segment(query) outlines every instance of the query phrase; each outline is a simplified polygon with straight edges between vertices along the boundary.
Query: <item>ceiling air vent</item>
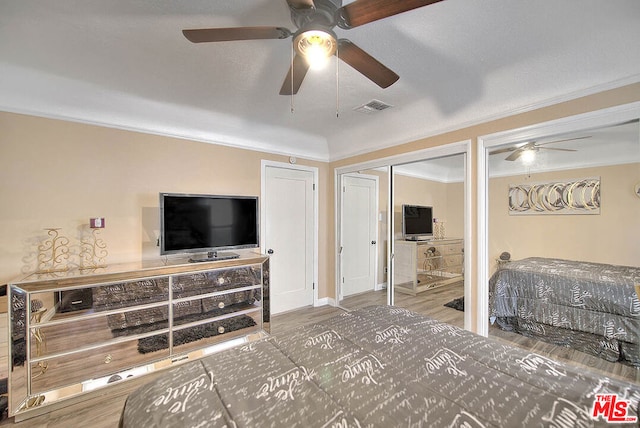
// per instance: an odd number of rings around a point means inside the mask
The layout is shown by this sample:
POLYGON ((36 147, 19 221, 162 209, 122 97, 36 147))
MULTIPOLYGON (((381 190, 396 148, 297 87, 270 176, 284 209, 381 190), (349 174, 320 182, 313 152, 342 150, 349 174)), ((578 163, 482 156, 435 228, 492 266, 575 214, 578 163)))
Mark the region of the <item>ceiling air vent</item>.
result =
POLYGON ((390 105, 378 100, 373 99, 369 102, 358 107, 354 108, 354 110, 362 113, 369 114, 381 111, 389 108, 394 106, 390 105))

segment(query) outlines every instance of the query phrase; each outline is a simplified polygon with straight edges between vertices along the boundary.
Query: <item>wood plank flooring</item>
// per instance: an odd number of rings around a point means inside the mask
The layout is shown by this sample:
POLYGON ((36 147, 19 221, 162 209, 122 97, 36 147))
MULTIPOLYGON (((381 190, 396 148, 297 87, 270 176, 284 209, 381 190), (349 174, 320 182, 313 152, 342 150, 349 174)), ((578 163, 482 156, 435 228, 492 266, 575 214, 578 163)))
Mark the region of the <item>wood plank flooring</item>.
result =
MULTIPOLYGON (((116 427, 127 396, 136 389, 160 374, 156 373, 145 377, 124 382, 115 389, 109 388, 87 400, 53 411, 47 414, 16 423, 11 419, 0 422, 0 427, 25 427, 62 428, 76 427, 109 428, 116 427)), ((616 377, 640 384, 640 370, 617 363, 611 363, 580 352, 556 346, 492 328, 489 334, 492 338, 557 359, 570 362, 581 367, 586 367, 605 376, 616 377)), ((346 298, 341 303, 341 307, 324 306, 315 308, 309 307, 273 316, 271 322, 271 333, 276 335, 301 325, 318 322, 336 315, 344 311, 379 304, 386 304, 386 290, 375 292, 371 292, 346 298)), ((464 294, 462 283, 458 283, 421 293, 417 296, 404 295, 400 293, 396 296, 396 306, 404 307, 454 325, 463 327, 463 312, 442 305, 464 294)))

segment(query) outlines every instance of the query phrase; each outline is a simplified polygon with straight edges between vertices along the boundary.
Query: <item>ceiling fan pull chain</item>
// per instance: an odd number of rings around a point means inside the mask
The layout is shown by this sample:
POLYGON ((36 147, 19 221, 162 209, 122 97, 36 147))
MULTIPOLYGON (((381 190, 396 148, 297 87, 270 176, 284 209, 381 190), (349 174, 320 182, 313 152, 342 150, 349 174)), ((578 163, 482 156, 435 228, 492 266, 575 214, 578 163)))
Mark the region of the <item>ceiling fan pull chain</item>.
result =
POLYGON ((291 90, 290 107, 290 111, 292 115, 294 112, 294 53, 295 55, 294 50, 293 44, 291 44, 291 62, 290 66, 291 74, 291 90))
POLYGON ((336 54, 335 52, 336 60, 336 117, 339 118, 339 64, 340 60, 339 53, 339 47, 336 47, 336 54))

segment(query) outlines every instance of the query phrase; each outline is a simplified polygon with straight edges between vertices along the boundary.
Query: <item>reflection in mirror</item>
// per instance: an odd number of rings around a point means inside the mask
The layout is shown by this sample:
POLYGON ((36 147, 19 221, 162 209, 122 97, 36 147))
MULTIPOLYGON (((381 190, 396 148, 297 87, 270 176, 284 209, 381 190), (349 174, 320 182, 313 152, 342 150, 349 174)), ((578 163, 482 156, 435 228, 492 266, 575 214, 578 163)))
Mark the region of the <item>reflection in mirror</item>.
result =
POLYGON ((340 228, 340 305, 345 308, 352 309, 377 304, 387 304, 387 277, 386 273, 387 235, 388 166, 341 175, 340 228))
POLYGON ((464 154, 448 156, 393 166, 394 200, 394 228, 393 232, 395 252, 394 265, 394 304, 460 327, 464 327, 464 254, 463 247, 464 225, 464 187, 465 167, 464 154))
POLYGON ((488 216, 489 295, 490 335, 536 352, 600 370, 607 376, 619 376, 636 381, 640 381, 640 304, 633 285, 640 282, 640 202, 633 186, 640 181, 640 130, 637 120, 612 126, 538 138, 533 141, 521 141, 489 149, 488 216))
POLYGON ((27 353, 27 319, 28 315, 27 308, 27 296, 25 292, 21 290, 12 290, 9 287, 9 300, 11 307, 12 317, 8 320, 11 324, 11 342, 9 364, 9 370, 11 379, 10 388, 11 386, 10 403, 11 408, 18 408, 22 402, 23 398, 27 396, 28 392, 27 353))

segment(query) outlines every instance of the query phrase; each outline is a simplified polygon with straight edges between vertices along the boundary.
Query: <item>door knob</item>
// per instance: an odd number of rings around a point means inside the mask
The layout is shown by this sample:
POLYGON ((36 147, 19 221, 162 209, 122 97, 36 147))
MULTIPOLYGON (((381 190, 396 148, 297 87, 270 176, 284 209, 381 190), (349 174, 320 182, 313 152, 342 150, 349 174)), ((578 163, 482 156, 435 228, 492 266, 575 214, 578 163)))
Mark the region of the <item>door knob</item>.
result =
POLYGON ((371 243, 372 245, 376 245, 376 241, 374 240, 372 240, 371 243))
POLYGON ((269 254, 273 254, 274 253, 273 249, 268 249, 267 253, 269 254))

